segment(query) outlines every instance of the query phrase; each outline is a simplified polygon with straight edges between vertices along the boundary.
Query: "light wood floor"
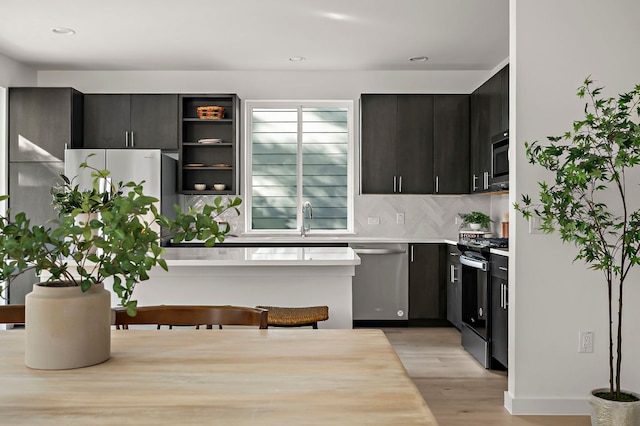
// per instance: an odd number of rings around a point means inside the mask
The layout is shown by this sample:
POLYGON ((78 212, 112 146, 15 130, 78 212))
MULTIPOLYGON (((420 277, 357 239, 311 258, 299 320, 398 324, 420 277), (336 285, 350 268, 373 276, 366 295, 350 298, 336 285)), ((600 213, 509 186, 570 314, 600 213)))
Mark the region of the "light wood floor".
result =
POLYGON ((519 426, 589 426, 590 421, 588 416, 511 416, 503 406, 504 392, 507 388, 507 377, 506 372, 486 370, 460 346, 460 333, 453 328, 386 328, 384 331, 425 400, 441 426, 492 426, 496 425, 519 426))

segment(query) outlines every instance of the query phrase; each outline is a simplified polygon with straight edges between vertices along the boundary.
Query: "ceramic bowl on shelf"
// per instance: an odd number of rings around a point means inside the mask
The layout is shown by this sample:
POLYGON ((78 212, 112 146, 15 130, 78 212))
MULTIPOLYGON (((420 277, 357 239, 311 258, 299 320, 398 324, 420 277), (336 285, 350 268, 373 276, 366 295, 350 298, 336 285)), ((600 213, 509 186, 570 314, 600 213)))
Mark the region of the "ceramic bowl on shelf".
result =
POLYGON ((226 185, 223 183, 216 183, 213 185, 213 189, 218 190, 216 191, 221 191, 225 189, 226 185))
POLYGON ((194 189, 197 190, 201 191, 206 189, 206 184, 202 183, 198 183, 194 184, 194 189))

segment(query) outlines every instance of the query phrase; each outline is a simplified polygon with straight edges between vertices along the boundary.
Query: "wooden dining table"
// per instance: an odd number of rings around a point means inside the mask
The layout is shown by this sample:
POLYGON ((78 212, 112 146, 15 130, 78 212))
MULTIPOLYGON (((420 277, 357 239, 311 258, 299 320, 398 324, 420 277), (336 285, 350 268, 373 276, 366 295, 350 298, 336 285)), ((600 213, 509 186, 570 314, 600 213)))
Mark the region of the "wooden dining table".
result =
POLYGON ((437 425, 436 420, 382 331, 371 329, 271 329, 175 330, 112 330, 111 358, 104 363, 82 369, 50 371, 30 369, 24 365, 24 330, 0 331, 0 424, 92 425, 159 424, 186 425, 273 425, 286 426, 309 425, 437 425))

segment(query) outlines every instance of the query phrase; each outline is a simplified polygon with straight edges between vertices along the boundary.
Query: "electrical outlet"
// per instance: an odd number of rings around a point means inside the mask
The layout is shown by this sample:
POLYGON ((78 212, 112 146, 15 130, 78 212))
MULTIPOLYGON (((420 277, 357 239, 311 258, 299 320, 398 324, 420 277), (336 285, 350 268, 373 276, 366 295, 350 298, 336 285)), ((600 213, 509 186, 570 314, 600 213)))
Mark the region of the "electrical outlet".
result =
POLYGON ((396 217, 397 221, 397 224, 404 224, 405 222, 405 217, 404 213, 397 213, 396 217))
POLYGON ((540 228, 541 224, 541 220, 539 217, 531 216, 529 219, 529 233, 532 234, 541 234, 543 233, 541 229, 540 228))
POLYGON ((593 331, 579 331, 579 346, 578 353, 592 353, 593 351, 594 335, 593 331))
POLYGON ((379 225, 380 223, 380 218, 378 217, 368 217, 368 224, 371 225, 379 225))

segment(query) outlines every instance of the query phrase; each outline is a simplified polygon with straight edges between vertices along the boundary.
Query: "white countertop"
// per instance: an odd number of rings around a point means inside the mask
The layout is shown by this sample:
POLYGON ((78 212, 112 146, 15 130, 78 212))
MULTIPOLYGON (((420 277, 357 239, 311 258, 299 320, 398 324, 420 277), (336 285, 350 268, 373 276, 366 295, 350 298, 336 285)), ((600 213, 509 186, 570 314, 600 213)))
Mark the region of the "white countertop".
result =
POLYGON ((360 259, 350 247, 252 247, 248 248, 240 247, 217 247, 213 249, 200 247, 168 247, 163 257, 170 269, 173 266, 354 266, 360 264, 360 259))

